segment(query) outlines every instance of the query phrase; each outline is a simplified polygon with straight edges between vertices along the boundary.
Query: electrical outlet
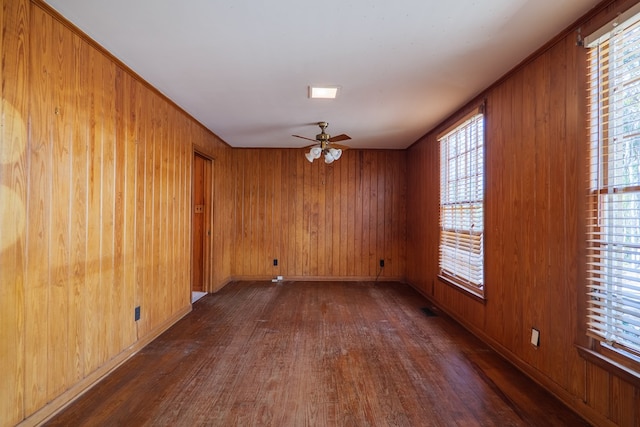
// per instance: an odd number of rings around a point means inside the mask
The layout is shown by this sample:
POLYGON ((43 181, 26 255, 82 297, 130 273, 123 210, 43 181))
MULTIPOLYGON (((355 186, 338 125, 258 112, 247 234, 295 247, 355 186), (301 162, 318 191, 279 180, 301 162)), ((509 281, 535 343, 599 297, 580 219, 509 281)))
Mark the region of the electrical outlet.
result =
POLYGON ((276 258, 277 259, 273 259, 273 266, 278 266, 278 259, 276 258))
POLYGON ((140 320, 141 315, 140 310, 140 306, 136 306, 134 310, 134 320, 136 321, 140 320))
POLYGON ((531 343, 535 348, 539 347, 540 341, 540 332, 536 328, 532 328, 531 337, 531 343))
POLYGON ((385 264, 384 266, 385 262, 384 264, 384 259, 380 259, 379 264, 380 267, 383 268, 384 268, 385 264))

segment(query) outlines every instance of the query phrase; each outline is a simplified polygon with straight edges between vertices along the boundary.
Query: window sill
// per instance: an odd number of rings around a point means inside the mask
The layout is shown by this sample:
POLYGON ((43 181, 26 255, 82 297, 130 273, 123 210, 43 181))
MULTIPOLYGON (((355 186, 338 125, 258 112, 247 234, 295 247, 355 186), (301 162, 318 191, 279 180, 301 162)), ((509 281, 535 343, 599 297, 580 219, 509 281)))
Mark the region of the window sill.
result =
MULTIPOLYGON (((600 367, 636 387, 640 388, 640 372, 606 355, 594 350, 578 345, 576 345, 579 354, 583 359, 600 367)), ((634 360, 629 360, 630 364, 635 364, 634 360)), ((618 353, 614 350, 607 350, 611 352, 618 353)), ((621 358, 625 356, 620 355, 621 358)))
POLYGON ((438 274, 438 279, 442 282, 451 287, 471 297, 475 300, 484 304, 486 304, 486 299, 484 295, 471 289, 461 285, 453 280, 444 275, 438 274))

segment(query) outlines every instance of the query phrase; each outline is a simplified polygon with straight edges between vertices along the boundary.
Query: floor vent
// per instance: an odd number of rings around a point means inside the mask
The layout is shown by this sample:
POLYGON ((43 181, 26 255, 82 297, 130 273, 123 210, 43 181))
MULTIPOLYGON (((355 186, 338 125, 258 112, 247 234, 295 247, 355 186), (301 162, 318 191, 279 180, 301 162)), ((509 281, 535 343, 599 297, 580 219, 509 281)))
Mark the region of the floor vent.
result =
POLYGON ((437 316, 436 313, 429 308, 428 307, 425 307, 421 308, 421 310, 425 315, 429 317, 433 317, 437 316))

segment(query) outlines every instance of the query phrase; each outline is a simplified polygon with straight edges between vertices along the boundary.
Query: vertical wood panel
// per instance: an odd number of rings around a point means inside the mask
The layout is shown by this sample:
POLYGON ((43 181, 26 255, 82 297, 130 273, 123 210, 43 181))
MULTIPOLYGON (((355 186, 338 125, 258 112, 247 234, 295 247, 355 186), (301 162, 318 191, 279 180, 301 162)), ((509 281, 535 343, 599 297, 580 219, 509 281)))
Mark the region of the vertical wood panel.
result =
POLYGON ((567 200, 575 195, 568 187, 568 163, 575 158, 575 144, 571 144, 566 138, 566 88, 568 84, 566 77, 566 60, 567 54, 564 43, 558 43, 551 50, 547 56, 553 67, 549 66, 549 99, 547 107, 549 124, 543 128, 549 129, 549 135, 545 135, 548 146, 549 157, 547 163, 549 172, 548 205, 557 207, 553 215, 550 208, 545 223, 549 224, 547 243, 543 246, 549 248, 549 265, 546 304, 549 308, 546 314, 544 328, 549 331, 547 365, 545 369, 564 387, 568 386, 568 354, 562 347, 573 340, 577 331, 573 328, 553 328, 553 319, 565 316, 570 326, 572 317, 564 314, 568 307, 575 307, 574 301, 576 297, 574 289, 567 275, 571 254, 576 253, 577 236, 570 234, 567 225, 577 214, 568 210, 567 200))
MULTIPOLYGON (((189 302, 191 297, 190 288, 190 270, 183 266, 190 265, 191 259, 190 247, 191 237, 191 191, 192 161, 192 146, 182 130, 192 128, 197 125, 183 116, 182 125, 175 130, 177 136, 181 147, 179 158, 180 169, 182 172, 180 190, 181 197, 178 200, 178 207, 181 213, 178 228, 181 238, 179 263, 180 269, 178 276, 178 283, 182 283, 185 287, 187 292, 182 298, 186 298, 185 304, 189 302)), ((206 146, 206 140, 201 143, 206 146)), ((186 135, 190 135, 187 131, 186 135)))
POLYGON ((67 377, 71 371, 66 350, 70 348, 69 337, 69 291, 66 284, 70 282, 70 232, 71 198, 71 143, 73 123, 73 58, 70 54, 72 38, 58 27, 52 26, 52 54, 48 61, 53 66, 51 70, 52 92, 51 99, 54 109, 52 135, 51 206, 49 222, 51 240, 50 244, 51 282, 49 290, 49 318, 47 335, 48 343, 48 356, 49 374, 47 380, 47 396, 54 396, 64 391, 71 382, 67 377))
MULTIPOLYGON (((178 269, 176 265, 176 259, 180 241, 178 236, 176 235, 178 227, 172 227, 172 224, 180 224, 176 210, 182 207, 178 204, 180 191, 177 187, 178 180, 177 175, 180 163, 180 157, 177 155, 176 148, 178 144, 178 135, 176 135, 174 128, 167 126, 167 133, 168 146, 167 155, 167 205, 167 248, 168 252, 167 261, 168 276, 167 279, 168 283, 178 283, 177 278, 178 269)), ((175 314, 182 305, 181 303, 180 292, 184 288, 168 285, 168 311, 175 314)), ((169 107, 167 118, 167 123, 176 123, 179 121, 177 112, 169 107)))
POLYGON ((169 131, 167 125, 169 118, 168 106, 167 102, 163 100, 159 123, 161 130, 162 145, 161 164, 161 192, 160 197, 162 202, 161 207, 161 246, 162 250, 160 274, 162 279, 160 285, 162 290, 161 313, 172 313, 172 301, 171 301, 173 290, 169 285, 172 273, 171 259, 172 245, 168 237, 169 233, 168 225, 171 220, 169 196, 170 182, 170 177, 169 154, 172 143, 169 138, 169 131))
POLYGON ((7 425, 14 425, 24 417, 25 370, 27 365, 25 358, 25 278, 26 226, 27 182, 28 178, 27 161, 30 151, 27 138, 27 127, 29 95, 28 67, 26 47, 29 43, 29 1, 4 1, 0 2, 0 49, 3 59, 0 63, 0 118, 2 126, 0 130, 0 284, 0 365, 3 371, 0 377, 0 411, 7 425))
POLYGON ((339 251, 341 255, 339 273, 340 276, 347 276, 350 263, 350 256, 351 252, 349 250, 351 243, 349 238, 350 222, 353 212, 352 205, 350 208, 349 199, 349 189, 351 174, 351 160, 352 156, 345 152, 340 160, 342 160, 339 164, 341 179, 339 184, 340 204, 341 209, 339 226, 340 224, 340 238, 339 251))
POLYGON ((154 299, 155 281, 153 275, 153 261, 156 255, 154 251, 155 241, 154 218, 153 214, 156 209, 154 189, 156 182, 154 178, 154 172, 156 160, 155 153, 155 134, 154 117, 155 107, 153 98, 145 96, 143 100, 145 109, 144 136, 143 166, 144 180, 144 235, 143 239, 144 244, 142 264, 143 270, 143 297, 141 303, 141 325, 143 335, 150 331, 155 320, 154 299))
POLYGON ((136 197, 137 179, 137 152, 138 130, 136 124, 137 103, 139 86, 128 74, 122 73, 123 84, 117 93, 122 103, 122 126, 124 130, 120 144, 124 153, 123 168, 125 179, 124 186, 122 219, 124 223, 122 240, 123 286, 121 322, 122 338, 121 344, 123 349, 135 342, 135 324, 129 320, 133 317, 133 310, 137 306, 136 279, 136 253, 135 249, 137 209, 136 197))
POLYGON ((317 226, 316 233, 316 254, 315 267, 312 274, 318 276, 326 276, 326 269, 327 263, 331 262, 330 255, 325 244, 327 219, 326 212, 326 192, 328 187, 326 186, 327 172, 331 167, 317 167, 318 175, 314 188, 318 191, 314 198, 316 207, 316 212, 315 223, 317 226))
MULTIPOLYGON (((391 258, 386 254, 385 245, 385 239, 390 236, 385 235, 385 228, 387 224, 391 225, 393 222, 388 221, 392 213, 385 210, 385 204, 390 204, 393 199, 392 193, 386 193, 385 182, 393 176, 393 172, 389 167, 396 159, 390 160, 397 154, 394 152, 390 153, 389 157, 385 156, 383 152, 378 151, 376 158, 378 164, 378 168, 372 181, 373 185, 376 185, 377 189, 376 199, 373 202, 377 204, 376 211, 376 228, 375 251, 373 254, 373 259, 370 265, 370 275, 377 275, 379 270, 379 259, 391 258)), ((383 276, 383 271, 380 271, 380 275, 383 276)))
POLYGON ((100 325, 101 337, 101 349, 100 356, 97 360, 99 366, 105 363, 112 354, 117 354, 118 350, 116 345, 118 330, 109 326, 117 323, 117 286, 114 281, 115 260, 114 256, 115 238, 115 191, 116 175, 115 152, 115 122, 114 111, 115 65, 100 55, 100 66, 102 70, 102 78, 98 89, 101 93, 102 109, 102 116, 96 119, 101 121, 100 130, 101 150, 99 155, 102 163, 100 180, 101 190, 99 221, 100 230, 100 287, 98 291, 98 297, 103 307, 103 317, 97 319, 100 325))
MULTIPOLYGON (((392 239, 392 236, 397 234, 396 226, 396 222, 386 220, 384 223, 383 246, 383 256, 385 260, 385 268, 388 273, 382 272, 383 275, 393 275, 399 273, 396 266, 398 263, 396 259, 398 252, 398 243, 402 243, 392 239)), ((401 206, 398 202, 398 195, 399 191, 394 191, 394 184, 399 179, 397 165, 400 163, 394 158, 393 162, 386 161, 386 164, 389 170, 384 182, 384 218, 393 218, 394 205, 401 206)), ((396 153, 395 157, 399 157, 401 153, 396 153)))
POLYGON ((164 289, 162 285, 164 280, 161 262, 164 250, 162 239, 163 214, 162 207, 163 203, 162 196, 162 160, 163 140, 160 126, 161 118, 160 113, 163 101, 154 97, 153 102, 153 113, 150 124, 152 132, 152 137, 148 139, 151 144, 150 150, 153 162, 150 168, 150 173, 149 177, 151 188, 152 201, 149 205, 148 215, 150 219, 151 226, 149 230, 151 235, 148 241, 151 247, 148 263, 150 282, 151 286, 147 294, 151 303, 146 306, 151 308, 151 323, 158 322, 164 299, 164 289))
MULTIPOLYGON (((540 297, 546 278, 536 275, 536 264, 545 262, 545 246, 537 243, 540 235, 545 232, 541 228, 539 216, 545 211, 546 201, 544 189, 547 185, 546 170, 537 166, 545 163, 546 140, 538 138, 536 133, 537 107, 537 85, 536 72, 540 67, 528 67, 520 73, 523 77, 520 81, 522 88, 521 96, 523 101, 518 116, 520 123, 518 139, 522 140, 521 149, 523 162, 519 165, 522 169, 522 175, 527 176, 525 191, 522 195, 524 206, 535 207, 528 210, 529 214, 523 217, 522 232, 524 248, 530 248, 531 254, 520 267, 524 277, 531 278, 530 283, 524 283, 521 290, 523 303, 540 297)), ((528 304, 522 313, 521 336, 526 336, 533 326, 541 331, 548 329, 542 323, 545 318, 539 309, 540 304, 528 304)), ((540 353, 525 340, 518 340, 519 350, 531 365, 536 366, 540 365, 540 353)), ((517 98, 506 93, 509 98, 517 98)))
POLYGON ((362 276, 364 270, 362 261, 363 257, 363 225, 364 221, 363 200, 364 196, 363 191, 363 162, 363 151, 359 151, 351 152, 355 154, 355 170, 354 193, 349 193, 354 195, 355 202, 354 207, 354 229, 353 233, 354 249, 353 255, 354 275, 358 276, 362 276))
POLYGON ((324 252, 324 262, 321 263, 321 268, 320 275, 325 277, 334 275, 334 238, 334 216, 333 212, 335 207, 334 204, 334 187, 335 189, 334 174, 336 169, 335 164, 325 170, 324 189, 324 200, 321 200, 321 206, 324 206, 324 217, 325 215, 324 225, 325 229, 322 234, 323 240, 321 246, 324 252))
POLYGON ((83 65, 88 64, 89 52, 87 45, 74 35, 73 40, 74 74, 76 78, 74 94, 73 115, 72 176, 71 225, 71 247, 70 260, 72 271, 72 277, 70 287, 69 313, 70 317, 69 326, 70 343, 69 353, 70 361, 69 365, 73 367, 71 380, 72 384, 84 377, 86 370, 86 359, 84 349, 86 344, 85 329, 85 312, 87 265, 87 246, 88 220, 87 216, 88 184, 88 153, 87 149, 89 135, 88 126, 83 125, 89 122, 89 101, 85 91, 88 86, 88 73, 82 70, 83 65))
POLYGON ((87 155, 88 172, 87 228, 86 249, 87 253, 86 305, 89 309, 84 311, 85 338, 86 348, 85 368, 87 373, 96 369, 105 356, 105 343, 101 342, 104 336, 104 323, 99 320, 104 318, 104 306, 101 302, 100 288, 101 270, 101 213, 102 141, 102 77, 101 56, 96 52, 90 49, 88 61, 88 86, 89 108, 88 125, 89 129, 87 155))
POLYGON ((598 366, 592 365, 587 365, 586 373, 587 383, 586 398, 587 404, 606 417, 610 419, 610 407, 611 399, 610 382, 611 378, 610 374, 598 366))
POLYGON ((307 234, 304 217, 309 208, 304 195, 308 193, 305 190, 305 171, 307 165, 300 160, 293 158, 296 165, 296 181, 293 183, 296 189, 295 222, 295 237, 292 243, 295 251, 296 262, 295 275, 301 276, 307 273, 304 271, 305 255, 302 249, 308 242, 303 239, 307 234))
POLYGON ((49 249, 50 237, 49 217, 51 198, 50 178, 51 174, 51 136, 54 107, 50 98, 52 94, 51 69, 50 65, 53 46, 53 19, 35 10, 31 17, 31 26, 41 28, 40 32, 32 35, 31 47, 37 46, 30 56, 30 114, 31 118, 28 160, 27 223, 25 293, 25 313, 29 313, 29 321, 25 323, 25 387, 24 394, 26 415, 30 414, 45 404, 48 398, 47 392, 48 366, 48 342, 47 331, 49 303, 48 292, 50 281, 49 249))
MULTIPOLYGON (((113 256, 114 260, 113 287, 114 308, 112 312, 114 322, 124 319, 128 301, 126 300, 125 263, 126 221, 124 216, 126 207, 126 186, 129 174, 123 173, 117 171, 127 171, 126 155, 125 151, 127 126, 125 120, 125 102, 121 93, 126 85, 124 72, 121 68, 117 67, 114 74, 114 130, 114 185, 114 210, 113 214, 114 228, 114 237, 113 256)), ((127 328, 125 327, 119 330, 114 338, 114 351, 121 351, 127 344, 127 328)))
POLYGON ((272 240, 272 246, 270 256, 268 260, 271 262, 269 270, 272 276, 280 275, 282 243, 287 238, 283 223, 284 224, 286 220, 286 213, 285 204, 282 199, 286 197, 285 191, 276 190, 283 187, 281 182, 283 166, 283 157, 286 153, 280 152, 275 157, 272 173, 273 187, 271 192, 273 200, 273 205, 271 211, 271 216, 274 226, 269 235, 272 240), (272 264, 273 257, 278 259, 278 266, 274 267, 272 264))
MULTIPOLYGON (((486 185, 485 192, 485 242, 485 295, 491 307, 503 300, 500 286, 494 286, 493 283, 501 283, 501 276, 506 260, 500 255, 504 253, 504 230, 499 221, 492 218, 499 218, 501 208, 506 197, 503 185, 506 181, 504 174, 505 153, 504 149, 505 141, 503 121, 499 114, 508 108, 504 95, 505 91, 504 86, 500 86, 491 92, 486 104, 486 128, 485 172, 486 176, 485 181, 486 185), (488 195, 491 188, 491 196, 488 195)), ((492 336, 498 335, 501 327, 499 316, 487 316, 484 326, 488 334, 492 336)))
POLYGON ((141 307, 141 318, 136 325, 136 337, 139 338, 144 334, 147 316, 145 287, 146 279, 146 253, 147 247, 146 243, 147 231, 146 212, 147 196, 147 164, 146 160, 147 156, 146 152, 147 148, 146 140, 147 136, 146 128, 148 112, 143 94, 136 89, 133 106, 134 110, 136 134, 135 146, 136 152, 136 164, 135 189, 136 193, 135 218, 135 277, 136 281, 135 292, 135 306, 141 307), (143 312, 142 307, 146 307, 143 312))
MULTIPOLYGON (((568 331, 576 331, 577 336, 585 336, 583 328, 587 325, 578 309, 578 302, 582 293, 582 280, 579 271, 583 268, 580 261, 582 251, 580 243, 586 234, 581 225, 586 214, 582 212, 583 187, 587 181, 585 171, 586 163, 584 154, 588 149, 587 145, 579 141, 587 141, 587 109, 583 100, 587 89, 586 50, 575 46, 573 38, 567 37, 564 41, 566 56, 565 112, 566 128, 566 141, 567 147, 571 147, 572 141, 576 141, 576 145, 570 150, 566 150, 567 163, 566 174, 566 211, 570 216, 572 212, 577 212, 576 221, 565 220, 567 234, 566 269, 566 288, 564 292, 571 297, 563 304, 569 327, 564 329, 568 331)), ((583 396, 585 388, 584 366, 585 361, 580 358, 576 352, 566 353, 568 358, 565 368, 568 379, 567 387, 571 394, 577 396, 583 396)))
POLYGON ((611 391, 610 399, 611 411, 611 420, 618 425, 623 426, 629 426, 638 425, 640 419, 636 419, 638 412, 638 405, 637 392, 633 386, 613 376, 610 383, 611 391))

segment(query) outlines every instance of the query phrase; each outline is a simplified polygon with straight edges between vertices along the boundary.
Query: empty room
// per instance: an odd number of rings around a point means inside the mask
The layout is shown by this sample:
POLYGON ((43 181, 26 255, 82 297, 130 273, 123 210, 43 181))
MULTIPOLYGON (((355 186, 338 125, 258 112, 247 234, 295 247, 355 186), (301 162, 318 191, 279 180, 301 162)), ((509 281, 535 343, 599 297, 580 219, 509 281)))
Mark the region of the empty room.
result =
POLYGON ((267 426, 640 426, 640 4, 637 0, 337 1, 320 2, 154 1, 0 0, 0 426, 152 425, 267 426))

